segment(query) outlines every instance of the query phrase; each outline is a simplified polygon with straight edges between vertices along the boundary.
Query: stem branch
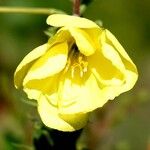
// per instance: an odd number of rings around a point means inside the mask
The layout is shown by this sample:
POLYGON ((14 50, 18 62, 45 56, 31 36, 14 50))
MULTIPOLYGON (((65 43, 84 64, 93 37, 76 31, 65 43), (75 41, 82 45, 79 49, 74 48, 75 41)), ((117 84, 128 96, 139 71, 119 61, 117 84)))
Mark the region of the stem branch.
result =
POLYGON ((19 7, 0 7, 0 13, 21 13, 36 14, 41 14, 48 15, 56 13, 63 13, 65 12, 56 9, 46 8, 33 8, 19 7))

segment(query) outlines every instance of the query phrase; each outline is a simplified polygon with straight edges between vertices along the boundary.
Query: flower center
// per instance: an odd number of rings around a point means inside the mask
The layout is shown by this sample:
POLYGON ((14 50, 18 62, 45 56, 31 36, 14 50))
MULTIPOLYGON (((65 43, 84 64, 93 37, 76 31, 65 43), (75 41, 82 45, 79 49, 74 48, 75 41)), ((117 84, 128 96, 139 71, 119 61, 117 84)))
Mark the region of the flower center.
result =
POLYGON ((81 54, 77 47, 78 46, 72 46, 72 48, 69 53, 68 56, 68 58, 67 63, 65 68, 65 72, 69 70, 67 69, 71 69, 71 77, 74 78, 77 71, 78 72, 79 72, 80 77, 82 78, 87 71, 88 64, 87 59, 87 57, 85 55, 81 54))

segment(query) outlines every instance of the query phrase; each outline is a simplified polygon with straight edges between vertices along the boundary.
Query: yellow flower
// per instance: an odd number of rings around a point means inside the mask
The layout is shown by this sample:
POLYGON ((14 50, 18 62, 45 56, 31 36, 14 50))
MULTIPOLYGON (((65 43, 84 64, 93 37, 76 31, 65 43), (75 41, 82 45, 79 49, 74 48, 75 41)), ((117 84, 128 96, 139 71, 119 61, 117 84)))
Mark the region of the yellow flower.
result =
POLYGON ((134 85, 138 76, 136 67, 116 38, 107 30, 101 28, 93 22, 87 19, 74 16, 56 14, 48 17, 47 23, 52 26, 59 27, 58 32, 45 44, 36 48, 27 55, 19 65, 16 70, 14 77, 14 81, 16 88, 22 88, 27 94, 29 98, 37 100, 38 106, 38 111, 45 125, 52 128, 64 131, 73 131, 84 127, 88 119, 89 112, 90 112, 99 107, 102 107, 108 100, 112 100, 117 96, 126 91, 130 90, 134 85))

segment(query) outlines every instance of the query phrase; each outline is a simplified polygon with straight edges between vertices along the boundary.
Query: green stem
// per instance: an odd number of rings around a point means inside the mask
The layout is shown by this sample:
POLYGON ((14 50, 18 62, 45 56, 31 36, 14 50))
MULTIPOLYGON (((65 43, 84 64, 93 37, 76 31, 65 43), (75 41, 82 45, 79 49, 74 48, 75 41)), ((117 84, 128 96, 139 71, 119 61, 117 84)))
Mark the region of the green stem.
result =
POLYGON ((0 7, 0 13, 20 13, 35 14, 39 14, 48 15, 56 13, 63 13, 65 12, 56 9, 48 8, 33 8, 19 7, 0 7))

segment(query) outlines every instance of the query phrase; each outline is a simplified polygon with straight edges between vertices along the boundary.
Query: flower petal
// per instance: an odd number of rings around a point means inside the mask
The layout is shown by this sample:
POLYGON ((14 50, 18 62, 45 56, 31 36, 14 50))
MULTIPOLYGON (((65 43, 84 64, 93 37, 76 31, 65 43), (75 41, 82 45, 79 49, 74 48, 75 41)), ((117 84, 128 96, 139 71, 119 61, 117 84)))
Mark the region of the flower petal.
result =
POLYGON ((43 79, 37 79, 31 80, 25 84, 23 89, 27 95, 29 99, 33 99, 38 100, 41 94, 48 94, 50 95, 57 92, 58 81, 57 83, 59 76, 59 74, 58 74, 54 75, 54 76, 43 79))
POLYGON ((20 88, 22 86, 22 82, 28 70, 32 65, 35 60, 41 56, 46 52, 48 48, 48 44, 43 44, 45 45, 42 45, 36 48, 29 53, 21 62, 17 68, 14 75, 14 83, 16 87, 16 88, 20 88))
POLYGON ((76 42, 78 48, 80 52, 86 56, 88 56, 92 54, 96 51, 95 45, 91 38, 90 39, 90 35, 87 34, 84 30, 76 28, 69 28, 69 30, 71 34, 74 38, 76 42))
POLYGON ((87 29, 83 29, 90 37, 92 40, 94 44, 95 48, 96 49, 100 49, 101 44, 100 41, 100 37, 103 30, 100 28, 89 28, 87 29))
POLYGON ((50 25, 58 27, 66 26, 69 27, 86 28, 99 28, 99 26, 97 24, 92 21, 88 19, 79 17, 77 16, 73 16, 62 14, 52 14, 54 15, 50 15, 47 19, 47 24, 50 25))
POLYGON ((68 31, 68 29, 67 31, 65 27, 61 28, 60 28, 55 35, 48 40, 48 42, 50 45, 54 45, 55 44, 64 42, 68 41, 69 42, 73 40, 73 39, 68 31))
POLYGON ((84 113, 85 113, 89 112, 99 107, 101 107, 109 100, 107 96, 106 98, 102 91, 100 88, 94 75, 89 72, 86 73, 81 79, 80 75, 79 77, 75 76, 74 78, 72 77, 71 76, 71 71, 70 71, 60 79, 60 83, 58 91, 59 100, 58 103, 59 111, 64 114, 84 113))
POLYGON ((106 29, 106 30, 103 31, 106 39, 105 39, 107 43, 113 46, 114 46, 115 50, 118 51, 121 56, 122 57, 131 63, 132 63, 132 64, 136 69, 136 67, 129 56, 128 55, 127 53, 119 42, 115 37, 110 31, 106 29))
POLYGON ((68 51, 68 47, 66 42, 62 43, 60 43, 56 44, 49 49, 50 50, 46 52, 45 55, 38 59, 32 66, 29 70, 23 82, 24 85, 31 80, 38 79, 43 79, 58 73, 63 70, 66 64, 67 60, 68 51))
POLYGON ((137 69, 135 65, 130 58, 124 49, 119 42, 111 32, 107 30, 104 30, 103 33, 103 38, 104 42, 112 46, 110 47, 113 47, 114 51, 118 52, 119 55, 124 65, 126 70, 124 74, 125 74, 126 81, 125 82, 124 86, 122 88, 122 92, 124 92, 130 90, 134 85, 137 80, 138 76, 138 74, 137 69))
POLYGON ((67 115, 59 114, 58 109, 49 103, 46 98, 42 95, 41 94, 41 98, 38 101, 38 111, 42 120, 45 125, 51 128, 63 131, 72 131, 77 130, 85 126, 87 122, 88 114, 79 114, 67 115))
MULTIPOLYGON (((119 69, 114 65, 113 65, 112 61, 108 59, 103 55, 102 51, 98 50, 97 50, 94 55, 88 57, 88 65, 90 70, 101 84, 104 84, 101 86, 120 85, 124 82, 124 71, 123 69, 123 73, 121 69, 119 69)), ((110 54, 110 56, 115 56, 112 54, 110 54)), ((113 57, 112 59, 114 59, 113 57)), ((115 61, 117 61, 116 59, 115 61)))
POLYGON ((16 87, 16 88, 20 88, 22 85, 23 80, 26 74, 29 69, 38 58, 45 54, 46 51, 55 44, 58 43, 63 42, 67 40, 68 40, 69 43, 69 40, 68 39, 72 40, 71 36, 69 32, 65 30, 59 30, 61 31, 57 32, 55 36, 49 39, 48 43, 40 46, 31 51, 21 62, 17 68, 14 75, 14 83, 16 87))
POLYGON ((106 59, 110 60, 112 64, 113 65, 121 71, 124 72, 125 71, 125 67, 119 55, 115 49, 113 48, 114 47, 106 43, 102 43, 102 51, 101 49, 102 53, 106 59))

